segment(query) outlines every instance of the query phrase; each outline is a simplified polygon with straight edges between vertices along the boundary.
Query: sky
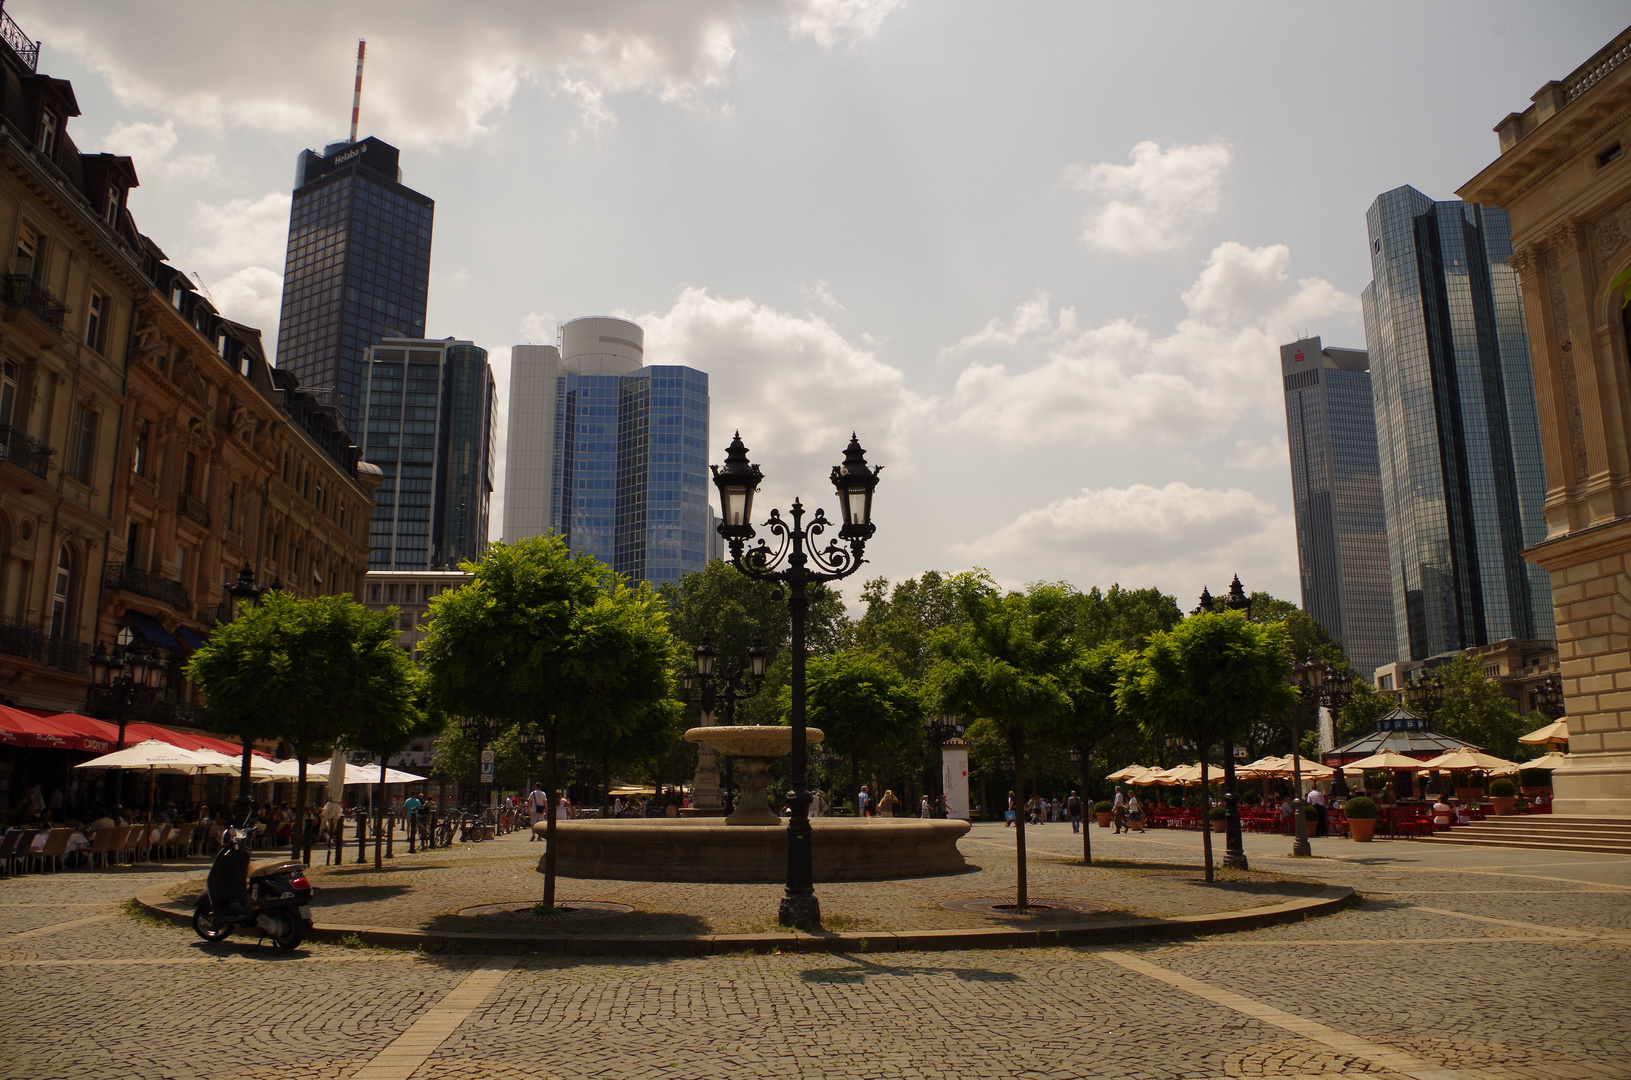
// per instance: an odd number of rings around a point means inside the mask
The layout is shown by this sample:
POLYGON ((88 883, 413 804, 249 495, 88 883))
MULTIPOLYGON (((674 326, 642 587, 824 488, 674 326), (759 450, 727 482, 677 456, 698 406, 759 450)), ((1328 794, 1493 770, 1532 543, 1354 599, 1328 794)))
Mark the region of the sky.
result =
POLYGON ((591 313, 630 317, 645 327, 648 362, 689 364, 711 375, 713 461, 738 428, 767 477, 758 506, 836 504, 827 476, 853 429, 883 471, 863 578, 984 567, 1007 587, 1039 580, 1161 588, 1184 603, 1238 573, 1248 588, 1298 600, 1296 549, 1277 346, 1308 332, 1335 346, 1364 347, 1358 297, 1369 276, 1363 213, 1378 194, 1407 183, 1443 200, 1497 156, 1494 124, 1626 28, 1624 3, 976 3, 957 0, 499 0, 453 7, 424 0, 265 4, 12 0, 5 9, 42 46, 41 71, 72 80, 82 112, 67 128, 82 151, 131 154, 142 183, 130 199, 139 227, 204 284, 223 313, 275 335, 295 156, 347 136, 357 39, 368 39, 360 129, 402 148, 403 182, 437 200, 426 334, 470 339, 489 350, 500 394, 493 537, 502 519, 502 450, 511 345, 554 342, 557 322, 591 313))

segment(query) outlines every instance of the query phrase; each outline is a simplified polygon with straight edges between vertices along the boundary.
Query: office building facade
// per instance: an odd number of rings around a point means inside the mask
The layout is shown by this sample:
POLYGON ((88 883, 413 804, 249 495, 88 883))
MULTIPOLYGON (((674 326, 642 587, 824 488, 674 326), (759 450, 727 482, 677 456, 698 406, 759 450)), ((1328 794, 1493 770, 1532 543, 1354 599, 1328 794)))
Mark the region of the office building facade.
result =
POLYGON ((1386 515, 1396 637, 1400 659, 1418 659, 1510 638, 1555 640, 1550 584, 1544 572, 1525 563, 1520 552, 1545 538, 1545 483, 1532 373, 1516 281, 1510 266, 1510 224, 1499 209, 1460 201, 1436 202, 1407 185, 1379 196, 1366 214, 1374 278, 1362 294, 1386 515))
POLYGON ((401 183, 398 149, 372 137, 353 143, 330 144, 321 154, 305 149, 298 158, 292 204, 277 348, 277 366, 293 372, 308 389, 328 389, 353 435, 360 434, 360 402, 368 349, 385 338, 421 338, 424 334, 435 201, 401 183))
POLYGON ((384 474, 372 517, 370 570, 455 569, 461 561, 477 558, 486 549, 490 514, 495 386, 485 350, 468 341, 390 338, 369 349, 363 391, 365 427, 362 437, 363 456, 384 474))
POLYGON ((685 366, 644 364, 642 328, 625 320, 591 316, 562 325, 559 346, 517 346, 512 352, 510 428, 506 460, 505 539, 555 532, 575 550, 591 554, 631 579, 659 584, 703 567, 710 556, 707 454, 709 398, 708 375, 685 366))
POLYGON ((1397 658, 1386 527, 1368 356, 1363 350, 1324 348, 1318 336, 1282 346, 1281 352, 1303 609, 1342 645, 1353 667, 1365 674, 1397 658))

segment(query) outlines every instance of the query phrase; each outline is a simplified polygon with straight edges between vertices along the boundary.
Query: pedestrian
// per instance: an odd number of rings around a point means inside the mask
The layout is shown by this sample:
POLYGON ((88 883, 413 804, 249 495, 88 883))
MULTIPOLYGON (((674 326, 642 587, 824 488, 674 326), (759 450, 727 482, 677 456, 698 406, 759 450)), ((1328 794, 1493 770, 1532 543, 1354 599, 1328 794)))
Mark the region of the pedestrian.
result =
POLYGON ((1127 804, 1127 822, 1129 831, 1143 831, 1143 820, 1144 816, 1142 807, 1135 793, 1134 794, 1129 797, 1127 804))
POLYGON ((898 801, 890 788, 886 790, 878 805, 879 817, 894 818, 898 801))
POLYGON ((931 817, 931 804, 928 796, 924 795, 920 802, 920 819, 928 819, 931 817))
POLYGON ((572 806, 567 795, 563 792, 559 801, 557 814, 558 818, 562 818, 568 820, 572 819, 573 815, 572 806))
POLYGON ((857 817, 864 818, 871 816, 871 801, 869 792, 866 785, 862 785, 857 795, 856 806, 857 804, 857 817))
MULTIPOLYGON (((536 785, 528 795, 529 811, 529 825, 536 825, 539 821, 547 819, 547 813, 549 802, 549 795, 536 785)), ((533 830, 528 842, 535 842, 540 839, 535 830, 533 830)))
POLYGON ((1118 785, 1115 791, 1112 808, 1112 812, 1114 824, 1114 833, 1118 834, 1127 831, 1126 824, 1127 813, 1126 802, 1126 796, 1121 786, 1118 785))
POLYGON ((1066 802, 1066 811, 1074 833, 1080 833, 1082 821, 1082 802, 1077 793, 1072 791, 1066 802))
POLYGON ((1316 784, 1308 794, 1306 802, 1316 807, 1317 817, 1315 834, 1320 837, 1327 837, 1329 833, 1328 801, 1326 796, 1316 784))
POLYGON ((1007 806, 1005 813, 1005 828, 1012 827, 1015 825, 1018 808, 1014 791, 1008 792, 1007 806))

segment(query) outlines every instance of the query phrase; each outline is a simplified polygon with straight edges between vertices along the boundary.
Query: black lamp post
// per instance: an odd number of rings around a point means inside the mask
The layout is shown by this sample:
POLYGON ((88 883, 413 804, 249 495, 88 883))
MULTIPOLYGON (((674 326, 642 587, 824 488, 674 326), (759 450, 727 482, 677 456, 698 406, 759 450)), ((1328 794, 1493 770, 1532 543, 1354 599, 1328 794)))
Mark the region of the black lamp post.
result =
POLYGON ((1293 672, 1301 688, 1303 701, 1290 710, 1292 732, 1294 834, 1292 856, 1311 856, 1311 848, 1307 838, 1303 807, 1304 803, 1301 785, 1300 721, 1304 709, 1311 708, 1318 709, 1321 691, 1329 668, 1311 649, 1305 660, 1294 663, 1293 672))
POLYGON ((1430 719, 1442 703, 1444 695, 1443 681, 1437 675, 1429 676, 1425 671, 1405 684, 1404 695, 1411 709, 1430 719))
MULTIPOLYGON (((1244 851, 1235 766, 1235 749, 1233 740, 1229 739, 1222 742, 1224 781, 1224 799, 1226 810, 1226 850, 1224 866, 1244 870, 1250 868, 1244 851)), ((1223 602, 1227 610, 1241 612, 1245 618, 1250 619, 1253 605, 1238 576, 1234 575, 1228 592, 1223 602)), ((1206 604, 1210 599, 1203 586, 1202 603, 1206 604)))
POLYGON ((1554 673, 1544 678, 1535 688, 1534 697, 1536 708, 1549 718, 1555 721, 1565 715, 1565 703, 1560 676, 1554 673))
MULTIPOLYGON (((706 633, 701 643, 694 648, 695 675, 687 671, 682 677, 683 699, 688 705, 691 701, 693 688, 700 692, 699 711, 703 726, 712 726, 722 704, 727 727, 736 725, 736 703, 755 697, 760 692, 767 667, 769 651, 758 634, 747 649, 748 663, 745 669, 740 663, 722 671, 718 665, 717 652, 706 633)), ((733 779, 731 761, 726 757, 725 808, 727 814, 734 809, 730 796, 733 779)))
MULTIPOLYGON (((119 731, 116 750, 124 749, 126 742, 126 728, 139 712, 151 705, 163 691, 166 663, 151 649, 144 650, 128 628, 122 631, 111 654, 103 642, 98 642, 95 652, 86 660, 93 676, 89 694, 92 712, 107 714, 117 721, 119 731)), ((121 773, 119 801, 123 802, 123 777, 121 773)))
POLYGON ((964 729, 954 714, 942 713, 937 719, 932 717, 924 723, 928 740, 934 746, 935 758, 933 763, 934 783, 934 800, 931 807, 931 818, 943 820, 946 816, 944 781, 944 768, 942 756, 944 745, 949 739, 962 734, 964 729))
POLYGON ((811 797, 807 787, 805 632, 809 584, 849 577, 864 563, 864 546, 876 531, 871 519, 872 497, 881 467, 868 466, 861 446, 853 433, 842 464, 832 468, 831 479, 839 498, 843 525, 825 548, 806 547, 833 525, 819 507, 806 527, 802 502, 795 497, 788 520, 775 508, 763 524, 779 542, 774 549, 762 538, 756 546, 744 551, 744 545, 755 538, 751 504, 764 474, 749 461, 738 431, 728 448, 725 465, 712 467, 723 516, 717 532, 729 544, 732 565, 751 578, 787 584, 792 628, 791 655, 792 796, 788 835, 788 865, 786 891, 778 912, 781 925, 819 926, 819 903, 814 893, 812 832, 809 817, 811 797))
MULTIPOLYGON (((238 577, 227 589, 234 619, 241 611, 245 603, 258 605, 269 588, 255 585, 255 573, 247 563, 240 569, 238 577)), ((246 822, 252 806, 251 784, 252 740, 245 733, 242 737, 239 791, 235 804, 238 818, 246 822)), ((275 580, 271 588, 281 588, 281 582, 275 580)))

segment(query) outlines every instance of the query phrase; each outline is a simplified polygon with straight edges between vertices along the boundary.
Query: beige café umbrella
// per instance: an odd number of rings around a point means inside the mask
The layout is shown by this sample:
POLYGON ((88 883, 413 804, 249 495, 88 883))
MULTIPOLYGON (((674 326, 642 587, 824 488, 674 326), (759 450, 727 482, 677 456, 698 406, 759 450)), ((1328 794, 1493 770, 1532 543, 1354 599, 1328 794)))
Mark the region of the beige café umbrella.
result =
POLYGON ((1519 742, 1526 744, 1567 744, 1570 736, 1568 725, 1566 719, 1560 719, 1535 731, 1519 737, 1519 742))
POLYGON ((1130 781, 1136 777, 1149 773, 1154 770, 1136 764, 1132 764, 1105 776, 1104 778, 1113 781, 1130 781))
POLYGON ((1443 771, 1472 770, 1495 772, 1514 767, 1517 763, 1476 751, 1466 747, 1462 747, 1419 764, 1422 769, 1443 771))
POLYGON ((1342 765, 1343 772, 1362 772, 1368 770, 1397 770, 1422 771, 1426 767, 1421 760, 1390 751, 1386 751, 1342 765))
POLYGON ((1553 770, 1564 767, 1570 757, 1565 753, 1554 750, 1540 757, 1531 760, 1514 763, 1510 768, 1491 772, 1494 775, 1513 775, 1526 770, 1553 770))
POLYGON ((153 774, 158 771, 197 775, 213 765, 196 751, 189 751, 154 738, 132 746, 95 758, 75 766, 82 769, 118 769, 139 771, 145 769, 148 774, 148 800, 145 840, 149 853, 151 848, 154 792, 153 774))

